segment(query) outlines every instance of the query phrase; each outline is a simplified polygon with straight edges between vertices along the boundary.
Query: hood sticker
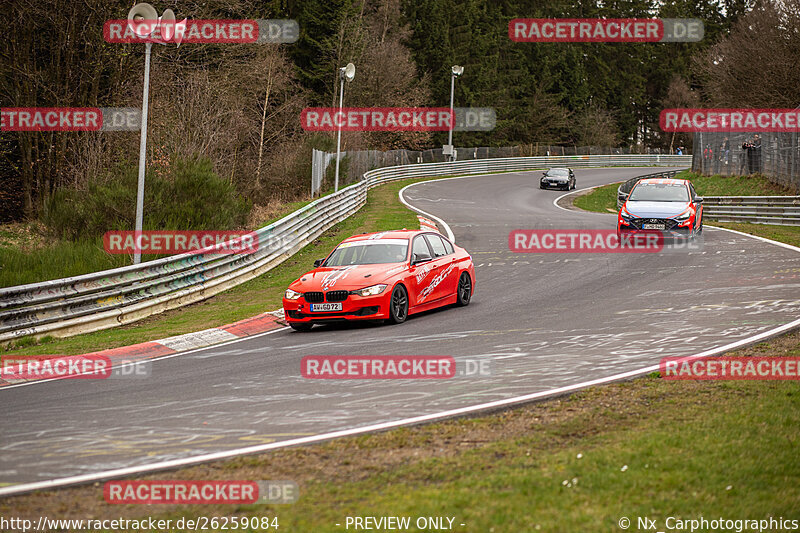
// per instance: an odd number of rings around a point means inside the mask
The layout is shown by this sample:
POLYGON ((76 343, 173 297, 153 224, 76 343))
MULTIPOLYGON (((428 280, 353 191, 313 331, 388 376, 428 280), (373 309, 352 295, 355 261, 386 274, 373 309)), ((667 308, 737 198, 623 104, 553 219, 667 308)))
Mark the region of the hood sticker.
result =
POLYGON ((358 265, 353 265, 345 267, 339 270, 328 272, 323 278, 321 282, 321 289, 325 290, 334 286, 339 279, 344 279, 348 275, 350 271, 354 269, 358 265))

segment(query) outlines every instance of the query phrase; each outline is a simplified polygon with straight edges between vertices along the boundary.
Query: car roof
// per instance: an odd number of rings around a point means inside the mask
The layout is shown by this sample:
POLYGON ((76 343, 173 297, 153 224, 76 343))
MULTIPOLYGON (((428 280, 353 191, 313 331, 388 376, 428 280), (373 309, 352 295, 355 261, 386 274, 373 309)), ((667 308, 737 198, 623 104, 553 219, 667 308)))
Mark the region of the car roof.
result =
POLYGON ((674 185, 687 184, 688 180, 683 179, 665 178, 646 178, 638 181, 637 183, 655 184, 670 185, 674 185))
POLYGON ((552 167, 547 169, 549 170, 547 171, 557 170, 561 170, 566 171, 571 170, 567 167, 552 167))
POLYGON ((416 235, 424 233, 433 233, 429 231, 401 229, 403 230, 395 230, 355 235, 344 240, 343 242, 350 242, 364 240, 387 239, 408 239, 416 235))

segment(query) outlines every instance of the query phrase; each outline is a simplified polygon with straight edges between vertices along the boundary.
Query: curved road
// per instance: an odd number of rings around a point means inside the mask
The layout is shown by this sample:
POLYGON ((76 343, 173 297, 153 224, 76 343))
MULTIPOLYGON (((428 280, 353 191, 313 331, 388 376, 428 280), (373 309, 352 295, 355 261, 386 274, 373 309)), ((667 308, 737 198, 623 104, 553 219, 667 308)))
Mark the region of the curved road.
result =
MULTIPOLYGON (((704 250, 692 253, 638 254, 514 254, 507 249, 508 233, 515 229, 554 228, 614 228, 614 216, 562 210, 552 205, 559 192, 538 189, 538 171, 434 181, 414 185, 404 194, 410 204, 448 221, 459 243, 472 253, 477 269, 477 291, 470 307, 445 309, 414 317, 401 326, 354 325, 318 328, 305 334, 284 330, 154 361, 150 378, 125 380, 67 380, 0 389, 3 411, 0 435, 0 484, 13 484, 40 481, 166 461, 407 418, 547 390, 657 364, 661 357, 693 354, 750 337, 795 320, 800 309, 800 253, 723 230, 706 229, 704 250), (492 376, 435 381, 314 381, 300 378, 300 360, 304 355, 448 355, 491 360, 492 376)), ((576 169, 579 187, 616 182, 653 169, 576 169)))

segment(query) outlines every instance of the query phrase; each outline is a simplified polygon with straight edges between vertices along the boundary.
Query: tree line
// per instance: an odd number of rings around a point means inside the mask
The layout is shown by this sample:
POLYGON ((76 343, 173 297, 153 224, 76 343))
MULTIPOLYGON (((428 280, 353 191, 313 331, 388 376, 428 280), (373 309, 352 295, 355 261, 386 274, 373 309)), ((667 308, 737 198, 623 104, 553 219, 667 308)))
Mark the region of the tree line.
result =
MULTIPOLYGON (((351 61, 357 66, 356 79, 346 87, 345 106, 447 106, 450 99, 450 65, 461 64, 466 70, 456 84, 456 106, 495 107, 499 123, 493 132, 457 133, 457 146, 505 146, 536 143, 644 147, 690 146, 691 138, 664 134, 658 127, 658 114, 663 107, 702 106, 794 107, 800 103, 799 0, 579 0, 575 1, 509 0, 170 0, 154 3, 159 12, 171 7, 179 17, 297 19, 301 33, 297 43, 281 45, 214 45, 154 46, 151 73, 147 168, 160 176, 170 176, 170 166, 200 157, 209 161, 216 175, 253 204, 296 199, 308 191, 311 148, 333 149, 333 135, 305 133, 300 127, 299 113, 306 106, 334 106, 338 101, 337 69, 351 61), (516 43, 508 38, 508 21, 514 18, 655 17, 703 19, 706 37, 700 43, 516 43)), ((102 32, 105 20, 124 18, 131 4, 126 0, 15 0, 2 11, 5 33, 0 45, 0 104, 4 107, 141 107, 144 45, 105 43, 102 32)), ((43 217, 60 189, 82 190, 130 172, 138 160, 138 134, 129 132, 6 132, 0 134, 0 222, 43 217)), ((447 133, 369 132, 344 134, 346 149, 431 148, 445 143, 447 133)))

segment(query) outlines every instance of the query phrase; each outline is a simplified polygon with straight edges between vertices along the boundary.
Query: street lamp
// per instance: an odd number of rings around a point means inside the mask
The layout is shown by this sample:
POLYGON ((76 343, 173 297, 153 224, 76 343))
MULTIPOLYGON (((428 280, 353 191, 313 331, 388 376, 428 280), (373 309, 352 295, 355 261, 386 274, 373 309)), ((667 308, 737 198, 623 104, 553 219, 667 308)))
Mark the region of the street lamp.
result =
MULTIPOLYGON (((142 39, 148 38, 159 26, 162 40, 152 39, 164 45, 169 41, 176 42, 179 46, 182 39, 186 24, 186 20, 176 24, 174 12, 168 8, 160 18, 154 7, 146 3, 140 3, 133 6, 128 13, 128 23, 135 34, 142 39)), ((133 263, 138 265, 141 261, 140 239, 143 223, 143 205, 146 158, 146 145, 148 118, 149 80, 152 40, 147 40, 146 44, 141 129, 138 175, 135 232, 136 243, 134 251, 133 263)))
POLYGON ((451 160, 453 159, 454 151, 452 144, 452 137, 455 119, 454 114, 454 82, 455 78, 463 74, 464 70, 464 66, 455 65, 451 67, 451 83, 450 106, 451 116, 453 121, 449 129, 447 146, 444 152, 450 156, 451 160))
POLYGON ((353 80, 355 75, 355 67, 353 63, 348 63, 347 66, 339 68, 340 88, 340 92, 338 122, 337 147, 335 174, 335 192, 338 192, 340 160, 341 135, 342 119, 341 112, 342 114, 343 99, 344 85, 345 79, 348 83, 353 80))

